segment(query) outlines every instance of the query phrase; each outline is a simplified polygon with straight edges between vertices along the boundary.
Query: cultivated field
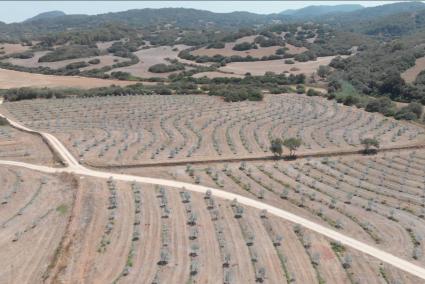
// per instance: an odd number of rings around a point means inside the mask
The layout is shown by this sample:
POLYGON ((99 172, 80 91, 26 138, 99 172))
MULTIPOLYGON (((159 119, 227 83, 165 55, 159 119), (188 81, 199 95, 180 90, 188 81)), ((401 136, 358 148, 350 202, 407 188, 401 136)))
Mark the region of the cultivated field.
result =
POLYGON ((344 106, 322 98, 295 94, 283 94, 279 95, 266 95, 264 102, 250 102, 226 103, 220 98, 200 95, 174 96, 131 96, 96 98, 77 98, 50 100, 35 100, 10 103, 6 102, 2 106, 19 121, 32 128, 53 133, 64 143, 71 152, 83 162, 93 165, 125 165, 167 162, 206 160, 270 156, 269 145, 270 138, 296 136, 304 141, 298 153, 339 152, 360 149, 360 141, 367 137, 376 137, 384 148, 397 146, 418 144, 425 136, 424 129, 413 124, 386 118, 379 114, 368 113, 353 107, 344 106))
MULTIPOLYGON (((128 173, 145 176, 149 174, 160 178, 173 179, 215 187, 268 203, 337 230, 343 233, 392 253, 409 261, 422 265, 425 259, 423 238, 425 234, 424 208, 425 196, 425 179, 424 175, 425 163, 425 149, 397 151, 379 154, 373 157, 356 156, 313 159, 301 159, 296 161, 224 163, 218 164, 192 165, 177 167, 164 167, 137 169, 128 169, 128 173)), ((372 273, 376 268, 364 266, 360 262, 356 264, 372 273)), ((345 283, 342 279, 334 279, 328 283, 345 283)), ((375 281, 366 276, 362 279, 368 283, 375 281)), ((353 271, 352 280, 362 276, 353 271)), ((320 259, 324 258, 327 252, 321 252, 320 259)))
POLYGON ((43 142, 42 138, 36 135, 23 132, 9 126, 0 126, 0 159, 7 160, 14 160, 47 165, 53 165, 54 159, 52 154, 47 145, 43 142))
POLYGON ((425 57, 421 57, 421 58, 416 59, 415 66, 412 67, 407 70, 401 74, 401 76, 407 83, 411 83, 414 82, 417 76, 421 71, 425 70, 425 57))
MULTIPOLYGON (((350 283, 354 282, 381 283, 386 281, 406 283, 418 283, 418 279, 353 250, 339 245, 321 236, 262 212, 241 206, 237 202, 223 201, 212 196, 196 194, 169 188, 154 187, 149 185, 73 177, 69 175, 54 176, 39 174, 30 171, 6 167, 0 167, 1 181, 6 187, 1 192, 4 200, 0 206, 2 227, 0 232, 1 262, 0 283, 17 282, 78 283, 82 282, 101 283, 287 283, 295 281, 299 283, 350 283)), ((237 190, 235 185, 228 190, 237 190)))
POLYGON ((136 84, 132 81, 111 80, 74 76, 68 76, 46 75, 16 71, 12 70, 0 69, 0 89, 4 89, 26 87, 40 87, 63 88, 67 88, 65 87, 86 89, 98 87, 103 87, 113 85, 126 86, 124 85, 136 84))
POLYGON ((0 167, 0 179, 1 183, 0 198, 0 248, 1 252, 0 257, 0 283, 41 283, 46 276, 51 264, 61 252, 57 249, 61 246, 61 240, 67 229, 67 224, 73 205, 77 185, 75 179, 67 175, 55 176, 46 175, 22 169, 0 167))
POLYGON ((265 61, 243 62, 234 62, 230 63, 225 66, 219 68, 220 71, 231 73, 238 75, 244 75, 249 72, 253 75, 263 75, 267 72, 273 72, 278 74, 282 73, 297 74, 304 74, 309 77, 312 73, 316 72, 320 65, 327 65, 337 56, 328 56, 326 57, 319 57, 313 61, 301 62, 297 62, 294 64, 289 64, 285 63, 285 59, 277 60, 265 61))

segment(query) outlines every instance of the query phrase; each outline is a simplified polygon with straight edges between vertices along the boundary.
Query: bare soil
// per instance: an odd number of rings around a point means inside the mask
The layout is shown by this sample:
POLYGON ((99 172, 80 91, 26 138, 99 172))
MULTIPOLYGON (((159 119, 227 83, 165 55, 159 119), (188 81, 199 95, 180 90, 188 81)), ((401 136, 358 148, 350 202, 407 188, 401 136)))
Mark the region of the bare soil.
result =
POLYGON ((411 83, 415 81, 417 76, 421 71, 425 70, 425 57, 420 58, 416 59, 415 65, 407 70, 401 74, 401 76, 407 83, 411 83))
POLYGON ((240 75, 244 75, 248 72, 254 75, 263 75, 267 72, 283 73, 298 74, 304 74, 309 77, 313 72, 316 72, 320 65, 328 65, 335 56, 328 56, 326 57, 318 57, 315 61, 301 62, 295 62, 295 64, 286 64, 284 59, 280 60, 261 61, 249 62, 234 62, 230 63, 225 66, 218 68, 222 71, 240 75))
POLYGON ((133 81, 110 80, 75 76, 66 76, 46 75, 22 72, 12 70, 0 69, 0 88, 4 89, 26 87, 40 87, 63 88, 77 88, 86 89, 98 87, 103 87, 113 85, 124 86, 134 84, 136 83, 133 81))

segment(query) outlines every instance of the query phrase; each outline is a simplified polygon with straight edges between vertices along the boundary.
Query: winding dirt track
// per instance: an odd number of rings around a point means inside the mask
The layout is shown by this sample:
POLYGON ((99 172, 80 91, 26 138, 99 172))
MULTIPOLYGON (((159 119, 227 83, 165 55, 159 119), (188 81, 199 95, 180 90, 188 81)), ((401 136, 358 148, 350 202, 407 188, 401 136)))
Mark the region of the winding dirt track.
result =
POLYGON ((35 131, 28 128, 8 119, 9 123, 13 126, 24 131, 36 133, 42 136, 62 159, 66 167, 60 168, 56 168, 19 162, 0 160, 0 165, 4 165, 22 167, 46 173, 59 173, 64 172, 93 177, 106 179, 111 177, 116 180, 125 181, 132 181, 176 188, 184 188, 193 192, 204 193, 209 189, 214 196, 224 199, 231 200, 236 199, 241 204, 262 210, 266 209, 269 213, 294 223, 300 224, 306 228, 351 247, 357 250, 370 255, 384 262, 394 266, 404 271, 412 274, 425 280, 425 269, 408 261, 402 259, 391 254, 333 230, 301 217, 286 211, 264 203, 236 194, 205 186, 170 180, 119 174, 88 169, 79 164, 76 160, 57 138, 50 134, 35 131))

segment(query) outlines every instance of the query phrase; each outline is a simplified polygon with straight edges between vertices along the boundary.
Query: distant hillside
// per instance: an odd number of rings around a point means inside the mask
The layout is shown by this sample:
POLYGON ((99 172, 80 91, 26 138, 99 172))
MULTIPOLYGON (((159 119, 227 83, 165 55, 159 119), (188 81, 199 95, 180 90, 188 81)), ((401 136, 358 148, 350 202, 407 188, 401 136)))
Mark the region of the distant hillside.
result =
POLYGON ((296 18, 307 17, 314 17, 327 14, 334 13, 346 12, 350 12, 358 10, 365 8, 358 4, 344 4, 340 5, 316 5, 294 10, 293 9, 285 10, 279 14, 284 15, 291 16, 296 18))
POLYGON ((374 7, 370 7, 355 11, 347 13, 337 14, 330 16, 325 19, 319 19, 320 22, 324 22, 338 26, 351 29, 356 29, 357 27, 364 26, 371 24, 385 17, 390 17, 397 14, 404 13, 412 13, 417 12, 425 8, 425 4, 421 2, 399 2, 401 3, 388 4, 374 7))
MULTIPOLYGON (((292 23, 296 22, 303 23, 310 21, 329 24, 333 28, 372 35, 403 35, 419 29, 423 26, 423 18, 421 10, 425 10, 425 4, 421 2, 404 2, 373 7, 364 8, 360 5, 335 5, 311 6, 296 10, 288 10, 278 14, 263 15, 246 12, 216 13, 208 11, 182 8, 139 9, 95 15, 67 15, 59 11, 53 11, 40 14, 21 23, 5 24, 0 24, 0 40, 16 41, 22 38, 39 39, 45 35, 71 31, 75 33, 82 32, 86 33, 96 29, 109 30, 108 26, 118 26, 128 30, 135 29, 145 29, 153 31, 160 27, 165 30, 171 27, 187 30, 198 30, 203 29, 208 30, 235 31, 241 28, 256 28, 267 25, 279 23, 292 23)), ((106 38, 113 38, 111 35, 106 38)))
POLYGON ((35 21, 40 20, 49 19, 57 17, 63 16, 67 15, 64 12, 60 11, 51 11, 47 12, 41 13, 35 16, 24 21, 26 23, 35 21))
POLYGON ((416 12, 407 12, 401 13, 394 15, 388 16, 364 23, 359 24, 356 29, 360 32, 364 33, 368 35, 390 37, 398 37, 410 34, 425 28, 425 8, 416 12))

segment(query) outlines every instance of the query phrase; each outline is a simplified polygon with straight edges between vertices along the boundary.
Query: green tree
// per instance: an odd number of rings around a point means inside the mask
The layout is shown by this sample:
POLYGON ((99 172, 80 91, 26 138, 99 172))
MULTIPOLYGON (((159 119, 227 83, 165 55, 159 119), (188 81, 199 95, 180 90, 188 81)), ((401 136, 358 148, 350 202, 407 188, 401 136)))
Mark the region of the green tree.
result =
POLYGON ((303 141, 299 138, 292 137, 287 139, 285 139, 282 144, 290 150, 290 157, 295 157, 295 153, 297 149, 301 146, 302 142, 303 141))
POLYGON ((325 78, 330 74, 331 70, 329 66, 324 65, 320 65, 317 72, 318 76, 322 78, 325 78))
POLYGON ((366 138, 362 140, 361 143, 364 147, 364 152, 365 154, 369 154, 377 151, 378 148, 379 150, 379 142, 377 139, 373 138, 366 138))
POLYGON ((283 143, 282 139, 278 138, 275 138, 271 140, 271 144, 270 149, 272 153, 276 156, 281 156, 283 152, 283 143))

